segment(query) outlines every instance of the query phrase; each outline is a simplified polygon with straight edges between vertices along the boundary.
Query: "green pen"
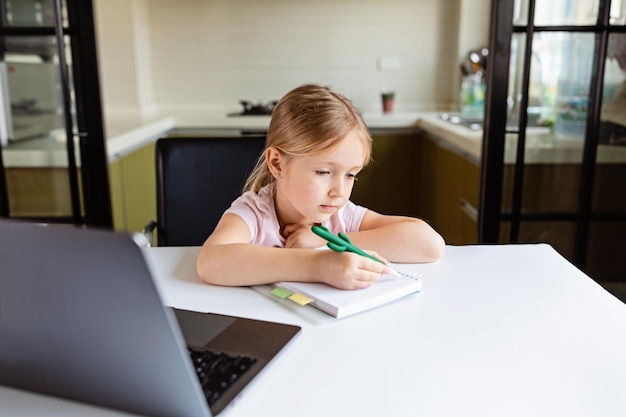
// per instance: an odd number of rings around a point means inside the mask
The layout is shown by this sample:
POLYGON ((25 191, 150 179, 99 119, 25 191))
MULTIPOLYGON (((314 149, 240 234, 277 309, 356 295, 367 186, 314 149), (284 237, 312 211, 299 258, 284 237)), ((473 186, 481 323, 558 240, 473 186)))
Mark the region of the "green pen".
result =
POLYGON ((352 244, 352 243, 347 235, 341 232, 336 235, 332 234, 325 226, 312 225, 312 229, 313 233, 328 241, 327 246, 332 250, 338 252, 352 252, 368 258, 388 266, 392 275, 401 276, 398 272, 391 268, 389 264, 381 260, 370 255, 361 249, 352 244))

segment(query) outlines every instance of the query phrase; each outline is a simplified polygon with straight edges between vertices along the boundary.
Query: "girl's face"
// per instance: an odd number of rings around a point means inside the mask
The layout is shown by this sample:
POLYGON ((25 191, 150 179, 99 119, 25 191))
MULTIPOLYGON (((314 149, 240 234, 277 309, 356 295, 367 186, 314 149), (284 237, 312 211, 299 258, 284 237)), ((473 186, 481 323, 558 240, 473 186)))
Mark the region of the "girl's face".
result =
POLYGON ((353 130, 335 146, 313 156, 286 158, 276 152, 273 157, 268 158, 270 168, 276 177, 276 208, 279 222, 281 227, 289 224, 307 224, 323 223, 348 201, 358 174, 361 170, 366 159, 366 149, 357 133, 353 130), (276 170, 275 159, 277 155, 280 167, 276 170))

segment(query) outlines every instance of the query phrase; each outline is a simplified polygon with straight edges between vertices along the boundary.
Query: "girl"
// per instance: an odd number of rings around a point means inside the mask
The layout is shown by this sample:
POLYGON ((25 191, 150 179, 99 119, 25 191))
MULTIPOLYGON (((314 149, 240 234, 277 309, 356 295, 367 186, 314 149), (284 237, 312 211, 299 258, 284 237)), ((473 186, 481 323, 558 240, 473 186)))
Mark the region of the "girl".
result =
POLYGON ((274 107, 266 141, 266 148, 244 188, 244 192, 225 213, 203 246, 197 260, 197 273, 207 283, 232 286, 265 284, 280 281, 322 282, 341 289, 355 289, 368 287, 389 270, 388 266, 353 253, 314 249, 324 246, 327 242, 310 231, 313 224, 325 225, 332 233, 345 232, 355 245, 384 261, 403 262, 430 262, 442 257, 445 241, 429 225, 418 219, 400 216, 386 216, 352 203, 349 199, 357 175, 370 160, 372 140, 362 117, 346 98, 322 86, 305 85, 288 92, 274 107))

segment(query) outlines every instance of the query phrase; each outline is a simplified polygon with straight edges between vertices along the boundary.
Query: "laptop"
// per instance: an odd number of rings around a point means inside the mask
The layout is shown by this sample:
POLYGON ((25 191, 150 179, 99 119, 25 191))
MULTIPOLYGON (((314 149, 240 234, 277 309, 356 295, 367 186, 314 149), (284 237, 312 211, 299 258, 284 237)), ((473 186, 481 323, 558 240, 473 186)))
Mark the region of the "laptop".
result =
POLYGON ((301 330, 298 326, 227 316, 171 309, 163 305, 141 250, 128 235, 107 231, 79 229, 72 226, 44 226, 1 219, 0 224, 0 384, 147 416, 207 417, 220 413, 244 388, 301 330), (215 396, 213 386, 222 384, 198 362, 198 355, 239 360, 234 371, 226 365, 220 365, 233 379, 221 394, 209 400, 206 395, 215 396))

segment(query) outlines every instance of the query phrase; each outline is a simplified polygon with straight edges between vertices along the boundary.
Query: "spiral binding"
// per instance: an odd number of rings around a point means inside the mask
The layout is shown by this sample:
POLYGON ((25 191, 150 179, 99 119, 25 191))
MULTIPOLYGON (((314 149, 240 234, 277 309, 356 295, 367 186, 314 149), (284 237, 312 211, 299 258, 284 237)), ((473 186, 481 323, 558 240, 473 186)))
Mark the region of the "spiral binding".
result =
POLYGON ((397 264, 390 264, 389 266, 394 270, 400 274, 406 277, 416 280, 420 279, 422 276, 422 274, 408 269, 401 266, 397 264))

